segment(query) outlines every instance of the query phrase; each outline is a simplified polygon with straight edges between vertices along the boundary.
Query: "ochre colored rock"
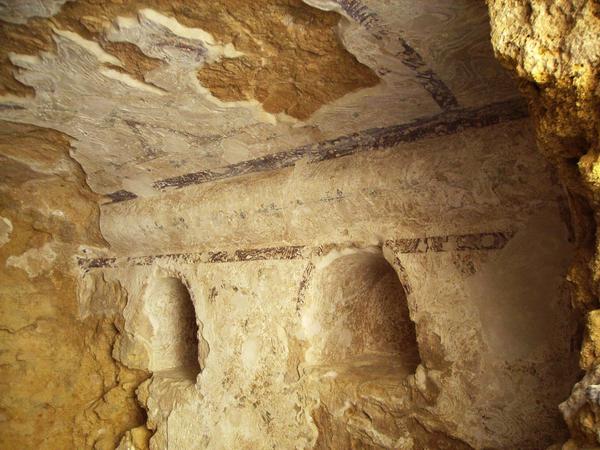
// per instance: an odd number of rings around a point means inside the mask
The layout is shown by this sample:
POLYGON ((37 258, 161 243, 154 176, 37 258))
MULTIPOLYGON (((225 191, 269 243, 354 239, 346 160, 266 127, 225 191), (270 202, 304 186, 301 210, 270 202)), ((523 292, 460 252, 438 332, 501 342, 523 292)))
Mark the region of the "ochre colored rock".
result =
POLYGON ((3 424, 0 428, 0 447, 52 449, 83 448, 114 449, 124 431, 144 423, 144 416, 134 397, 135 388, 146 376, 143 372, 130 370, 113 360, 111 354, 116 332, 112 317, 80 319, 78 305, 74 254, 79 252, 79 246, 102 247, 106 244, 99 233, 97 198, 86 186, 81 168, 69 157, 69 138, 56 131, 37 127, 3 122, 0 126, 0 150, 2 186, 0 193, 0 214, 5 224, 10 222, 10 232, 0 247, 0 318, 0 346, 2 355, 0 373, 0 408, 3 424))
MULTIPOLYGON (((569 193, 574 227, 579 250, 570 270, 569 279, 574 285, 574 306, 584 312, 598 308, 600 272, 597 217, 600 206, 600 76, 600 5, 597 1, 577 0, 560 0, 551 2, 527 0, 488 0, 492 29, 492 41, 497 57, 520 78, 522 91, 528 101, 537 129, 538 148, 553 163, 569 193)), ((563 413, 572 430, 575 443, 599 444, 600 424, 594 412, 596 402, 569 402, 563 404, 563 413)), ((596 310, 587 315, 586 336, 581 353, 581 366, 589 372, 598 364, 597 341, 600 324, 596 310)))
POLYGON ((581 351, 580 365, 583 369, 587 370, 591 369, 594 364, 600 357, 600 310, 593 310, 587 314, 586 329, 581 351))

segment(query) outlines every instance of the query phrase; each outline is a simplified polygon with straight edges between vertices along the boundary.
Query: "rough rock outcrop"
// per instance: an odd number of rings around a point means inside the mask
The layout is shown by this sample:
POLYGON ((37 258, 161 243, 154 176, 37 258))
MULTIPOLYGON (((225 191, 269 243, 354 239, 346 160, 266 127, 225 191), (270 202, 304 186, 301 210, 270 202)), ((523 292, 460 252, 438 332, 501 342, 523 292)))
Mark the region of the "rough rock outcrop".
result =
POLYGON ((530 110, 535 121, 539 149, 555 165, 569 193, 579 252, 568 277, 575 287, 574 307, 588 313, 580 364, 589 373, 574 389, 572 397, 560 406, 572 433, 573 441, 569 445, 600 444, 600 423, 595 413, 597 405, 594 386, 598 381, 594 375, 600 362, 598 351, 598 307, 600 272, 600 255, 598 251, 598 214, 600 206, 600 5, 597 1, 577 0, 543 1, 511 0, 488 0, 492 29, 492 41, 497 57, 520 78, 522 91, 529 102, 530 110))
POLYGON ((125 431, 145 422, 145 415, 136 402, 133 390, 148 376, 142 372, 128 369, 114 360, 111 354, 117 331, 113 317, 92 317, 81 320, 77 298, 77 275, 75 254, 85 255, 106 244, 99 231, 97 197, 87 189, 80 166, 69 157, 70 139, 57 131, 32 126, 2 122, 0 126, 0 237, 0 354, 0 410, 1 414, 0 447, 29 449, 85 448, 114 449, 125 431))

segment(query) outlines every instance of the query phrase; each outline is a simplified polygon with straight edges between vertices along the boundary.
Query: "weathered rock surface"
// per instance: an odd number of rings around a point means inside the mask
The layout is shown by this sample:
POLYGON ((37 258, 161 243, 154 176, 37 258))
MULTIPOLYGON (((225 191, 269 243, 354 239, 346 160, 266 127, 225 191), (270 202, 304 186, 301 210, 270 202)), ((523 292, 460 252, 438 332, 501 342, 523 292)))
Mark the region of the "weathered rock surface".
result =
POLYGON ((98 227, 97 197, 87 189, 81 169, 68 155, 69 139, 54 130, 3 122, 0 127, 0 213, 3 232, 0 250, 0 351, 2 355, 0 369, 0 447, 29 449, 84 448, 113 449, 124 431, 145 422, 144 414, 136 403, 134 389, 148 375, 127 368, 112 359, 111 352, 117 332, 112 318, 91 317, 81 321, 76 293, 77 281, 75 254, 84 255, 105 244, 98 227))
MULTIPOLYGON (((17 94, 33 93, 31 88, 14 80, 9 52, 37 55, 41 51, 55 50, 52 30, 60 30, 59 35, 90 41, 96 41, 105 52, 103 62, 143 81, 147 73, 158 67, 169 53, 168 47, 173 46, 181 53, 210 62, 198 72, 199 81, 218 98, 229 101, 257 99, 270 112, 285 112, 291 116, 305 119, 321 105, 359 88, 377 84, 378 78, 343 48, 333 29, 341 16, 309 7, 300 1, 266 1, 260 9, 244 1, 197 1, 192 5, 185 1, 158 0, 149 2, 76 1, 63 4, 59 9, 54 5, 48 5, 48 11, 23 8, 6 8, 2 30, 3 36, 0 56, 3 60, 2 91, 17 94), (162 55, 147 55, 143 46, 139 48, 109 30, 112 21, 119 18, 118 29, 128 28, 127 20, 135 22, 138 11, 145 8, 167 13, 176 18, 182 25, 153 43, 152 53, 163 48, 162 55), (215 46, 215 39, 230 46, 230 51, 220 61, 210 61, 215 57, 210 47, 215 46), (196 33, 188 32, 189 38, 204 43, 192 45, 177 44, 177 34, 186 33, 185 27, 197 29, 196 33), (50 19, 30 18, 25 22, 16 11, 34 16, 53 11, 50 19)), ((162 19, 162 25, 168 27, 169 19, 162 19)))
POLYGON ((574 389, 571 399, 560 406, 575 440, 569 446, 600 444, 600 425, 590 410, 594 408, 594 400, 581 394, 591 382, 596 365, 600 362, 596 353, 598 326, 597 314, 598 300, 598 272, 597 231, 599 200, 598 159, 600 152, 600 5, 593 1, 564 0, 553 2, 489 0, 492 27, 492 40, 497 56, 522 79, 522 90, 528 99, 537 130, 538 147, 557 168, 562 179, 568 188, 579 250, 577 258, 571 269, 570 278, 576 289, 575 306, 584 311, 589 311, 586 336, 581 353, 581 367, 589 373, 574 389))

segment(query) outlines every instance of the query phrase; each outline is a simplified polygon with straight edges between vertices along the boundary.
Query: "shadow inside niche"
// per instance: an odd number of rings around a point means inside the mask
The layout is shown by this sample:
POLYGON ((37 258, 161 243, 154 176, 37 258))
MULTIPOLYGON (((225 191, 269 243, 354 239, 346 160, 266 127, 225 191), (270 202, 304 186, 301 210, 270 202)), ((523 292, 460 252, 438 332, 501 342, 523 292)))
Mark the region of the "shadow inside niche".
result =
POLYGON ((150 339, 150 357, 149 370, 171 378, 181 378, 195 381, 197 376, 201 371, 199 359, 199 329, 197 323, 195 309, 188 289, 180 279, 173 277, 162 277, 154 280, 149 289, 146 298, 145 311, 150 321, 152 329, 150 339))
POLYGON ((326 332, 319 336, 321 342, 313 344, 319 361, 318 365, 332 368, 338 373, 348 373, 355 377, 369 379, 376 377, 402 378, 415 372, 420 360, 414 324, 410 317, 405 291, 394 269, 378 249, 341 256, 324 268, 317 282, 316 290, 320 307, 321 322, 325 327, 326 332))

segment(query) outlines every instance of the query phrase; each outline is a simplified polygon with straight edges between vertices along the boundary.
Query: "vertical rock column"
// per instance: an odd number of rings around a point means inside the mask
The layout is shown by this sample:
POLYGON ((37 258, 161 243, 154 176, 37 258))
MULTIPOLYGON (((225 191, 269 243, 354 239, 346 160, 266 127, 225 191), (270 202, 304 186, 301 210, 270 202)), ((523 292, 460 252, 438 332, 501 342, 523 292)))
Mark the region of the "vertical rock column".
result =
POLYGON ((600 207, 600 2, 584 0, 559 0, 551 2, 536 0, 488 0, 492 31, 492 42, 497 58, 518 76, 522 92, 528 101, 531 114, 535 122, 539 149, 554 165, 569 195, 571 218, 579 250, 569 273, 569 279, 573 286, 573 306, 581 312, 587 324, 579 364, 587 375, 574 387, 571 397, 559 406, 570 429, 572 438, 564 448, 576 448, 582 445, 595 445, 600 443, 600 412, 596 385, 600 383, 600 321, 599 298, 600 259, 597 249, 597 217, 600 207))

